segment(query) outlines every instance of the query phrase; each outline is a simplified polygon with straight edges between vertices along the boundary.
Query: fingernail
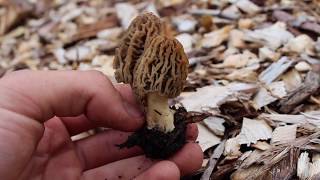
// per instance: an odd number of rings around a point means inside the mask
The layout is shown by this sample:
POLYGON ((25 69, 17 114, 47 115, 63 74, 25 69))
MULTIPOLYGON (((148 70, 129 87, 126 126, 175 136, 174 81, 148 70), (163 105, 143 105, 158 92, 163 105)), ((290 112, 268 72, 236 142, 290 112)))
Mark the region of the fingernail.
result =
POLYGON ((143 113, 139 108, 132 105, 125 101, 123 103, 125 109, 129 115, 130 116, 134 118, 143 118, 143 113))

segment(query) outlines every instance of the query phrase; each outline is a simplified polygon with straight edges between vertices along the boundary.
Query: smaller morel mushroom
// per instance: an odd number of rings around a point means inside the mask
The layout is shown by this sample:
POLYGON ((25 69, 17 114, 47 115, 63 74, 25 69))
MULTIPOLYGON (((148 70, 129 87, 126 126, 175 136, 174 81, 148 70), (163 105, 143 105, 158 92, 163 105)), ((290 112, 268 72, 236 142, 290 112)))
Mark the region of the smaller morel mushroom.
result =
POLYGON ((115 57, 113 65, 115 69, 115 77, 118 82, 122 82, 132 84, 133 78, 133 70, 137 62, 144 51, 149 45, 152 39, 158 35, 162 34, 163 28, 160 19, 156 16, 151 13, 145 13, 138 16, 133 20, 124 36, 121 41, 119 46, 116 50, 115 57))
POLYGON ((158 36, 153 39, 150 45, 139 61, 137 66, 135 69, 135 75, 133 83, 133 88, 138 97, 146 107, 146 116, 148 128, 151 129, 155 128, 166 133, 174 130, 174 113, 169 109, 168 98, 173 98, 179 95, 182 90, 186 80, 188 68, 188 61, 181 44, 175 39, 162 36, 158 36))

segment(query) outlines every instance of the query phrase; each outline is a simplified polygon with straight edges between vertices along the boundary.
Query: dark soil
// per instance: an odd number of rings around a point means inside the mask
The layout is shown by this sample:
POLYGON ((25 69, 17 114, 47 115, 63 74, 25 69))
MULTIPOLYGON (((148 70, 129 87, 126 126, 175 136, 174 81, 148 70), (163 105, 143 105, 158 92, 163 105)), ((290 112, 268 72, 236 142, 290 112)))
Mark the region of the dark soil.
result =
POLYGON ((169 157, 178 151, 186 142, 186 124, 187 126, 186 116, 187 112, 182 106, 177 109, 172 108, 176 111, 174 115, 174 120, 175 128, 172 132, 168 133, 161 132, 156 129, 149 129, 145 126, 141 129, 134 133, 128 137, 127 141, 122 144, 118 145, 121 148, 129 148, 135 146, 139 146, 143 149, 146 156, 150 158, 157 159, 164 159, 169 157))

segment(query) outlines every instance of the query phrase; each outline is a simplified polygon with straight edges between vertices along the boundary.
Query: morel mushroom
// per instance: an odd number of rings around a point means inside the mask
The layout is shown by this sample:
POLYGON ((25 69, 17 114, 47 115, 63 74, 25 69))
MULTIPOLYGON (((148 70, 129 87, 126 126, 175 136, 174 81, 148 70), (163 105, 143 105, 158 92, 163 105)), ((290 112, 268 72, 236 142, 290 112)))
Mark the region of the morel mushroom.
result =
POLYGON ((168 103, 168 99, 178 96, 182 90, 187 77, 188 61, 181 44, 175 38, 164 37, 164 30, 160 19, 150 13, 146 13, 136 18, 129 27, 128 31, 125 36, 116 52, 116 56, 114 60, 115 75, 118 82, 123 82, 131 85, 138 100, 144 105, 146 113, 147 124, 127 138, 127 141, 117 146, 121 148, 127 147, 128 148, 138 145, 143 149, 147 157, 156 158, 167 158, 180 149, 186 142, 187 112, 183 107, 170 109, 168 103))
POLYGON ((168 98, 173 98, 179 95, 182 90, 187 77, 188 65, 188 61, 181 44, 175 39, 162 36, 158 36, 152 40, 150 45, 146 50, 140 59, 134 71, 135 75, 133 83, 133 88, 138 97, 146 107, 147 118, 147 124, 149 129, 155 128, 163 132, 171 132, 174 128, 174 119, 173 112, 169 109, 168 98))
POLYGON ((119 48, 116 49, 115 57, 113 66, 116 70, 115 73, 115 77, 118 82, 122 82, 132 84, 133 80, 133 71, 136 64, 140 57, 144 51, 149 45, 152 39, 158 35, 162 34, 163 28, 160 19, 151 13, 146 13, 141 15, 140 15, 135 18, 130 25, 121 42, 119 48))

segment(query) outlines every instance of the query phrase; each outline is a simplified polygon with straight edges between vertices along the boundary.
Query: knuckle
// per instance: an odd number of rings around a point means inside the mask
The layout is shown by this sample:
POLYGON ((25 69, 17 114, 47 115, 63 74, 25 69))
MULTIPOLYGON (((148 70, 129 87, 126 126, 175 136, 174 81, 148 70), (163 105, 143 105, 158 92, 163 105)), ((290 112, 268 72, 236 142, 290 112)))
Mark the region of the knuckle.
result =
POLYGON ((94 81, 99 83, 100 84, 105 84, 110 85, 112 84, 110 80, 107 77, 107 76, 102 73, 102 72, 94 70, 92 70, 84 72, 87 74, 90 81, 94 81))
POLYGON ((175 165, 176 164, 170 161, 166 161, 167 165, 166 168, 168 169, 165 171, 157 171, 152 175, 154 176, 153 179, 158 180, 179 180, 180 178, 180 172, 179 168, 175 165), (164 172, 171 172, 169 173, 162 173, 164 172))

